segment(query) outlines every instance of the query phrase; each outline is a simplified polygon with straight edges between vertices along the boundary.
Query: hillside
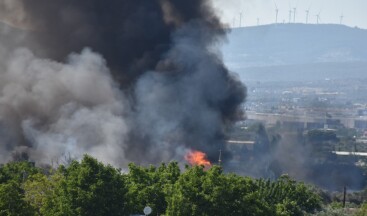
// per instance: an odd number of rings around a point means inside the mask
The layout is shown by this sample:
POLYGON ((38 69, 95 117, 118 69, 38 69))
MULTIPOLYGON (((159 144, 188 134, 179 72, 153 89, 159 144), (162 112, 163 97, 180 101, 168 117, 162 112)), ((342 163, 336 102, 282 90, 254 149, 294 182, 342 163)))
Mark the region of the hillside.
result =
POLYGON ((228 43, 224 44, 222 50, 224 55, 224 59, 229 68, 237 72, 245 79, 258 79, 263 82, 263 77, 278 72, 277 79, 293 80, 292 76, 297 80, 301 78, 299 75, 304 74, 306 79, 317 77, 318 74, 323 74, 320 78, 338 78, 346 76, 353 78, 362 76, 367 77, 367 34, 367 30, 338 25, 277 24, 233 29, 228 36, 228 43))

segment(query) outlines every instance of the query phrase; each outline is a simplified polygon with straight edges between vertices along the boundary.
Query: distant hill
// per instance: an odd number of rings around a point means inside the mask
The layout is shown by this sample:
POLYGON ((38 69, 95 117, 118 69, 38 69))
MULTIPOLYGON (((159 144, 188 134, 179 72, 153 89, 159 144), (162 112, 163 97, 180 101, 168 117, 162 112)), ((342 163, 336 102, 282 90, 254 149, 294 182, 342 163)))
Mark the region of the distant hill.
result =
POLYGON ((223 49, 224 59, 229 68, 239 73, 241 77, 255 79, 258 77, 259 81, 266 81, 260 76, 265 76, 270 79, 269 75, 278 74, 274 79, 300 79, 299 73, 305 74, 308 78, 317 78, 317 74, 323 74, 322 79, 326 77, 331 78, 338 78, 346 76, 352 77, 367 76, 367 30, 339 25, 326 24, 322 25, 306 24, 273 24, 269 25, 233 29, 228 36, 228 43, 223 45, 223 49))

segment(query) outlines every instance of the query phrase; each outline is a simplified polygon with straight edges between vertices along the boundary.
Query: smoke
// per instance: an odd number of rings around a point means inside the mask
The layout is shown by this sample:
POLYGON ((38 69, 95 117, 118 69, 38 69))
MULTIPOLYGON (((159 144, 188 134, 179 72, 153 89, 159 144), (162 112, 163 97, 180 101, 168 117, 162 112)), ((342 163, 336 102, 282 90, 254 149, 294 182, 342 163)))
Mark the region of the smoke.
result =
POLYGON ((110 163, 121 155, 114 155, 127 131, 126 125, 122 115, 124 111, 124 103, 121 92, 117 89, 117 84, 112 80, 104 60, 97 54, 93 53, 89 50, 85 50, 80 54, 71 54, 65 64, 50 60, 37 58, 27 49, 20 49, 15 51, 7 66, 7 71, 0 73, 0 113, 2 141, 1 146, 8 152, 20 150, 24 151, 26 146, 30 159, 46 163, 58 158, 67 152, 77 156, 88 153, 98 156, 102 159, 109 158, 110 163))
POLYGON ((247 151, 242 149, 232 149, 235 158, 240 155, 241 164, 232 163, 236 166, 231 167, 232 170, 242 174, 256 177, 269 178, 273 179, 285 174, 289 175, 295 179, 316 185, 321 188, 329 190, 342 190, 344 186, 354 190, 360 190, 364 188, 366 184, 364 172, 362 168, 355 165, 358 160, 356 157, 347 157, 343 158, 335 156, 328 148, 337 143, 325 143, 322 137, 314 138, 310 143, 310 138, 308 134, 294 128, 281 127, 277 128, 271 128, 267 131, 263 125, 258 125, 256 131, 256 143, 251 151, 247 151))
POLYGON ((189 0, 184 2, 177 0, 133 0, 101 2, 96 0, 80 1, 62 0, 52 1, 42 0, 34 2, 22 0, 0 2, 7 12, 1 14, 0 19, 18 28, 0 35, 0 44, 11 44, 0 48, 0 52, 7 56, 0 61, 0 153, 0 163, 10 160, 12 154, 41 163, 48 163, 69 154, 78 158, 86 152, 106 162, 121 166, 131 161, 142 163, 158 163, 162 161, 181 160, 188 149, 196 149, 208 153, 209 159, 217 158, 225 140, 227 127, 242 117, 240 106, 246 95, 246 89, 242 84, 223 64, 217 45, 223 42, 226 32, 207 0, 189 0), (17 42, 6 43, 12 39, 17 42))
POLYGON ((62 61, 72 52, 79 52, 85 47, 90 47, 104 57, 115 76, 125 83, 125 88, 132 81, 147 71, 155 68, 161 57, 172 47, 172 33, 189 23, 193 21, 201 21, 212 34, 205 39, 210 41, 225 33, 218 19, 213 12, 207 0, 191 0, 183 2, 178 0, 155 0, 151 1, 139 0, 109 1, 108 3, 96 0, 84 0, 80 1, 66 0, 59 0, 51 2, 47 0, 32 2, 25 0, 16 0, 21 6, 23 13, 21 20, 25 20, 21 25, 32 29, 31 37, 35 51, 38 55, 62 61))

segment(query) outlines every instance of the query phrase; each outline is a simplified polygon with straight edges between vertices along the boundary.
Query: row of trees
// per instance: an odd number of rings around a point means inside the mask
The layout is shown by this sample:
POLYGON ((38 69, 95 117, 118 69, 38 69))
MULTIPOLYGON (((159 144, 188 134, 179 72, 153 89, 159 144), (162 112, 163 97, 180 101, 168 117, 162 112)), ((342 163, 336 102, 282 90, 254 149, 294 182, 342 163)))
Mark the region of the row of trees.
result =
POLYGON ((150 206, 153 210, 152 215, 172 215, 176 216, 185 215, 250 215, 302 215, 306 212, 313 212, 321 208, 321 199, 310 187, 294 181, 287 176, 283 176, 276 181, 272 181, 239 176, 234 174, 224 174, 221 167, 215 166, 205 171, 203 167, 188 167, 182 172, 178 164, 174 162, 156 167, 143 167, 133 164, 129 164, 129 172, 125 173, 109 165, 105 165, 90 156, 86 156, 79 162, 74 160, 68 167, 62 166, 55 170, 46 170, 38 168, 27 162, 14 162, 3 165, 0 169, 0 215, 105 215, 121 215, 142 214, 142 209, 146 206, 150 206))

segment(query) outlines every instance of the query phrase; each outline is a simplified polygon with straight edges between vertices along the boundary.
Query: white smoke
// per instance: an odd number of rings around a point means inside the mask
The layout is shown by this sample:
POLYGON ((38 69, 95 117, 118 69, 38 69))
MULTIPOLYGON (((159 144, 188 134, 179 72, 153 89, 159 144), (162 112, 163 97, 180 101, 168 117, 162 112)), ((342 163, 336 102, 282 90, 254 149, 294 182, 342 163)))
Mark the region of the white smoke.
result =
POLYGON ((5 70, 0 72, 0 133, 4 143, 0 143, 2 153, 0 162, 6 162, 9 152, 18 150, 9 148, 13 145, 6 145, 6 142, 23 143, 17 148, 24 148, 24 146, 33 146, 29 151, 30 159, 38 162, 49 163, 53 160, 60 158, 65 154, 71 153, 74 158, 86 153, 97 157, 104 162, 113 163, 124 159, 122 148, 127 128, 122 114, 129 108, 122 94, 113 81, 102 57, 88 49, 83 50, 80 54, 71 54, 66 64, 35 57, 28 49, 17 49, 5 64, 5 70), (23 141, 18 139, 24 134, 23 141))

